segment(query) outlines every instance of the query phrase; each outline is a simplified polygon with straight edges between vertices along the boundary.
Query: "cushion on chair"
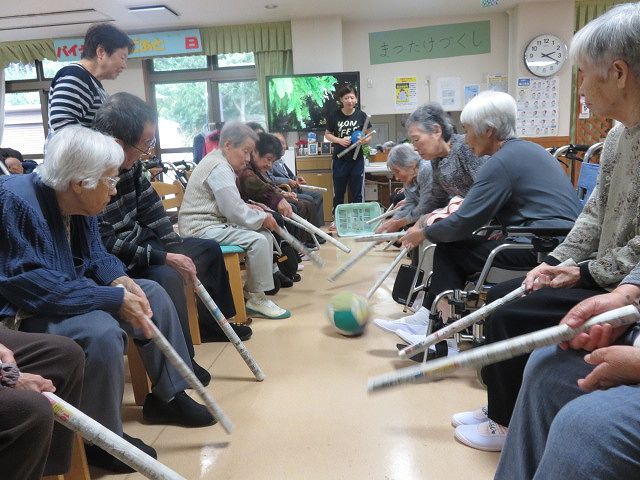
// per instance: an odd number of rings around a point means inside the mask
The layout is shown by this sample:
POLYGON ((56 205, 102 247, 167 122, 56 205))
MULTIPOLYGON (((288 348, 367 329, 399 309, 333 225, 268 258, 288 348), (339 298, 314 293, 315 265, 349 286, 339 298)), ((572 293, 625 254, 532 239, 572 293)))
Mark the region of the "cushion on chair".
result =
POLYGON ((222 253, 224 254, 239 253, 245 253, 245 250, 241 247, 237 245, 220 245, 222 253))

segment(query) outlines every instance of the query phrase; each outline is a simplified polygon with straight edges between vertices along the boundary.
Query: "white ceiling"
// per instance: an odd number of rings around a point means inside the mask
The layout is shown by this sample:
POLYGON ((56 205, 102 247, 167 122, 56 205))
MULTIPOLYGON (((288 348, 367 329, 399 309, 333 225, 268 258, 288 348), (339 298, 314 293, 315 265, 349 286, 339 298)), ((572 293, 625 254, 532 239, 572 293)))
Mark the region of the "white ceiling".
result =
POLYGON ((482 3, 497 3, 497 6, 481 8, 481 0, 392 0, 324 0, 313 2, 306 0, 58 0, 46 2, 42 0, 5 0, 0 17, 0 41, 10 41, 43 38, 56 38, 83 35, 88 25, 95 21, 115 20, 115 24, 129 33, 208 26, 279 21, 317 16, 337 16, 346 21, 363 21, 418 17, 435 17, 476 14, 481 12, 492 13, 506 10, 518 4, 544 0, 486 0, 482 3), (147 13, 131 13, 127 8, 161 4, 165 5, 178 13, 179 17, 147 13), (265 5, 270 3, 277 4, 278 8, 267 10, 265 5))

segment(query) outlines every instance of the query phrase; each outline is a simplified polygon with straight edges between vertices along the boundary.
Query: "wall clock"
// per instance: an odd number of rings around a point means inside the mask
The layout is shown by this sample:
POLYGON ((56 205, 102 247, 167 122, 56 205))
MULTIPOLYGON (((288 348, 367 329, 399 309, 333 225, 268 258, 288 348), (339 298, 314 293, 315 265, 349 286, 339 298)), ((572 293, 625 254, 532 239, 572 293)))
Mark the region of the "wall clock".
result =
POLYGON ((524 62, 528 70, 533 74, 540 77, 548 77, 556 74, 561 68, 567 57, 567 48, 565 43, 557 36, 550 34, 542 34, 532 39, 528 44, 524 52, 524 62))

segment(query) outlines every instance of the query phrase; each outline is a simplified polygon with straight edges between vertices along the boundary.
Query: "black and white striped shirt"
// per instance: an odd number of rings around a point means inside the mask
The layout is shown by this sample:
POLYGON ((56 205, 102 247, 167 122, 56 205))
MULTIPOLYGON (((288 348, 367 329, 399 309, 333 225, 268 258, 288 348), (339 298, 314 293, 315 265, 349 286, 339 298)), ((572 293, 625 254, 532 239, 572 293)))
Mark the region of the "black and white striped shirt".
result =
POLYGON ((74 63, 59 70, 51 84, 48 107, 50 134, 68 125, 79 124, 89 127, 97 111, 107 98, 107 94, 100 81, 91 74, 81 64, 74 63))

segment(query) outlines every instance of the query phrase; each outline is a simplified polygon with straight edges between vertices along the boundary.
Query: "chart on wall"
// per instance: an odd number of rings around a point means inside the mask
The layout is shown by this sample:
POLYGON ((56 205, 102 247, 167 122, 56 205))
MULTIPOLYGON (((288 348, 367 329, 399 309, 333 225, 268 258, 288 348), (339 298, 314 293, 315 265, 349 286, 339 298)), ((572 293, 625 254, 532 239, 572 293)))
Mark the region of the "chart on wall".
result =
POLYGON ((559 86, 559 77, 554 77, 547 79, 520 77, 517 81, 516 99, 517 103, 517 135, 530 137, 553 136, 558 136, 559 86))

